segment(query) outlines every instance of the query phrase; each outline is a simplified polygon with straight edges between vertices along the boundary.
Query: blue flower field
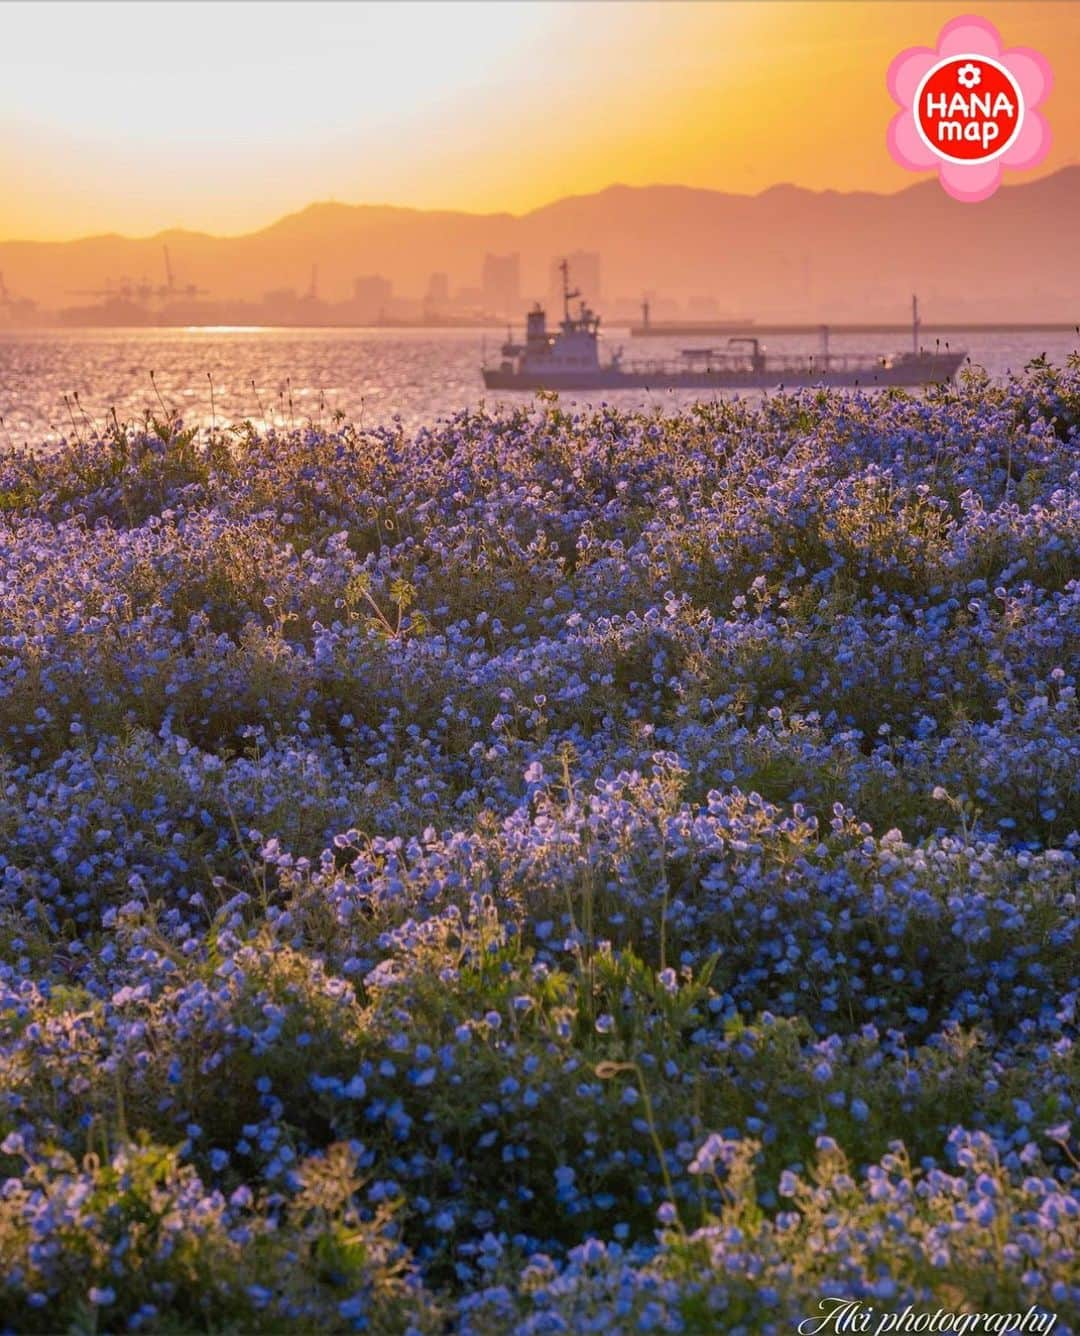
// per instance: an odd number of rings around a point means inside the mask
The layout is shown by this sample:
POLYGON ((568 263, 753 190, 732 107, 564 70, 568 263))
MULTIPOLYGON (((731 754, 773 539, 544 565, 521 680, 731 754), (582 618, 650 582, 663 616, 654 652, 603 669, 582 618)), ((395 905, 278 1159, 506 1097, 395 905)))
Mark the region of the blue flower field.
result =
POLYGON ((1080 358, 995 385, 975 370, 924 397, 808 392, 652 414, 578 408, 548 395, 519 410, 465 412, 416 435, 331 421, 295 428, 196 432, 173 420, 78 433, 57 452, 0 459, 0 1332, 791 1333, 825 1296, 853 1296, 876 1311, 1056 1313, 1055 1332, 1080 1332, 1080 906, 1080 735, 1080 358))

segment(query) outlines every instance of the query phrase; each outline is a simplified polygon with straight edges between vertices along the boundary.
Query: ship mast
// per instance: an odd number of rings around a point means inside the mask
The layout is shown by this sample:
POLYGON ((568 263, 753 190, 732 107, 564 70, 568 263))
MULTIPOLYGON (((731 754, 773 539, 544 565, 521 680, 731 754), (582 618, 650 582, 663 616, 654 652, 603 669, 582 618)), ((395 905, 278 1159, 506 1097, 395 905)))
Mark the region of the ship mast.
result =
POLYGON ((564 312, 564 323, 568 325, 571 321, 570 310, 570 301, 580 295, 579 290, 571 290, 569 284, 569 268, 568 261, 564 258, 561 262, 559 267, 562 277, 564 312))

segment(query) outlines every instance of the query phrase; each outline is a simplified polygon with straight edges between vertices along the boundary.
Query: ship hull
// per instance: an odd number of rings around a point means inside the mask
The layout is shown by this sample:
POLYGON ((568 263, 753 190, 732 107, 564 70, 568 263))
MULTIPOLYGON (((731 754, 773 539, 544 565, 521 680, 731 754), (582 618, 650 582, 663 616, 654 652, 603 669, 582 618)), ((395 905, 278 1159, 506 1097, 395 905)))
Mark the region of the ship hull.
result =
POLYGON ((778 368, 761 370, 724 368, 649 372, 645 370, 606 368, 579 371, 567 370, 536 372, 497 368, 483 368, 484 385, 489 389, 536 391, 707 389, 717 390, 766 389, 810 387, 841 388, 919 387, 950 382, 964 359, 962 355, 936 355, 931 357, 909 359, 894 365, 867 364, 857 369, 834 370, 778 368))

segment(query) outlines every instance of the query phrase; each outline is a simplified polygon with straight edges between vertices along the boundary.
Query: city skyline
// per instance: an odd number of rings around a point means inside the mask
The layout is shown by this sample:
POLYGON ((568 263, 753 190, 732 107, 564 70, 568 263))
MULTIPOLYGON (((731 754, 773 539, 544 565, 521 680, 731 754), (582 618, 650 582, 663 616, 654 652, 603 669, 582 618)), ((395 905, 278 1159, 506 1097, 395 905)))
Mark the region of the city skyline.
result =
POLYGON ((317 204, 241 239, 179 232, 141 239, 103 238, 51 243, 0 242, 0 325, 76 323, 201 325, 427 323, 520 320, 531 300, 559 309, 558 261, 570 258, 573 283, 608 322, 638 320, 646 297, 655 319, 896 320, 919 292, 931 320, 958 319, 1076 322, 1080 291, 1070 232, 1060 222, 1080 210, 1080 167, 1066 167, 1049 176, 1006 187, 975 209, 951 199, 931 180, 895 194, 815 192, 784 186, 750 197, 682 187, 617 187, 556 202, 521 218, 317 204))

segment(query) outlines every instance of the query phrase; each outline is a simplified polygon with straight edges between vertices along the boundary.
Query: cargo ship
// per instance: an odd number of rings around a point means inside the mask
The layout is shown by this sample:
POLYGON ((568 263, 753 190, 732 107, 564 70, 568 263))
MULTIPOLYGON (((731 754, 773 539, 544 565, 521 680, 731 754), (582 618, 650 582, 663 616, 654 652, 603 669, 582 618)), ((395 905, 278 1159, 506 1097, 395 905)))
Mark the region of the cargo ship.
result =
POLYGON ((571 286, 566 261, 561 266, 563 285, 563 317, 556 333, 548 330, 546 312, 538 303, 527 315, 524 343, 515 341, 508 333, 498 364, 481 368, 485 387, 498 390, 554 390, 769 389, 781 387, 918 387, 949 382, 967 356, 964 350, 929 351, 919 347, 918 299, 912 298, 912 351, 880 356, 830 352, 826 329, 820 354, 769 354, 758 336, 730 337, 722 347, 685 348, 678 359, 624 362, 621 349, 600 361, 600 318, 571 286), (578 301, 577 314, 572 311, 572 302, 578 301))

